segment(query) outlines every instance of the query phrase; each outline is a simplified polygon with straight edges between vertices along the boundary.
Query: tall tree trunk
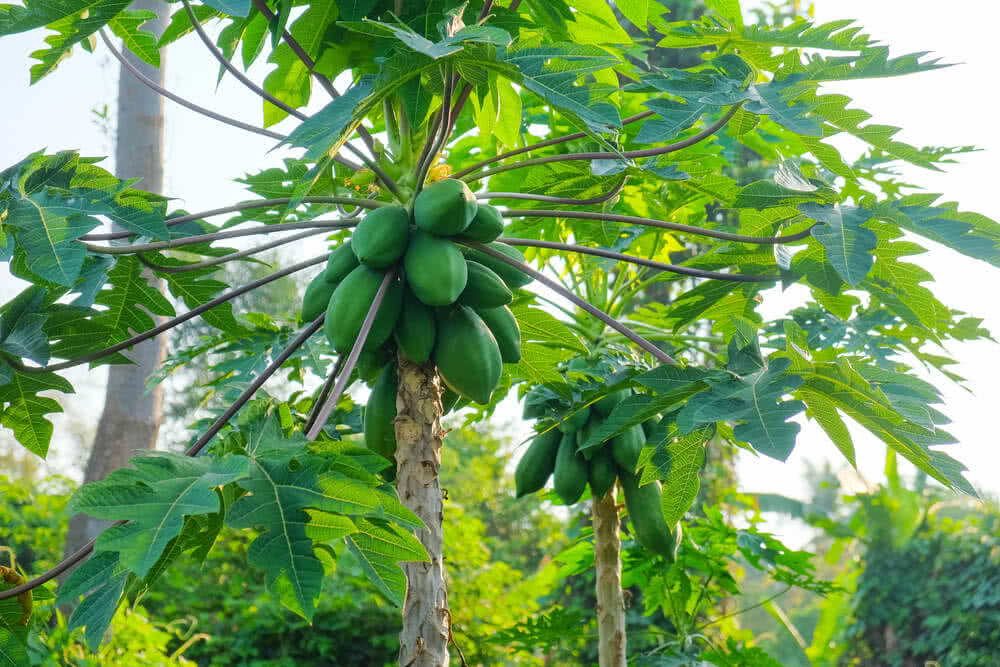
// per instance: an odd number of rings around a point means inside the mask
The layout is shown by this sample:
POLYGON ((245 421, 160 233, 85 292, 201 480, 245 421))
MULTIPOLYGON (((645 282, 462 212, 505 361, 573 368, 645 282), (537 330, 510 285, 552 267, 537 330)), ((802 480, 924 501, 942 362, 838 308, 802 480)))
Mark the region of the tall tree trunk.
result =
MULTIPOLYGON (((136 363, 129 365, 114 365, 110 367, 104 407, 85 471, 84 483, 103 479, 113 470, 124 466, 138 450, 155 449, 162 416, 162 393, 159 387, 148 393, 144 382, 165 358, 167 338, 159 336, 136 346, 126 355, 136 363)), ((115 170, 119 179, 142 177, 138 188, 155 193, 163 193, 164 106, 162 97, 145 86, 123 68, 119 75, 115 170)), ((65 548, 67 555, 77 550, 100 533, 110 522, 81 515, 71 517, 65 548)), ((158 36, 167 27, 168 11, 162 0, 138 0, 130 8, 152 10, 158 15, 143 26, 158 36)), ((164 80, 165 57, 161 52, 161 65, 158 69, 144 63, 125 49, 125 56, 148 77, 162 85, 164 80)), ((147 281, 157 281, 152 275, 144 275, 147 281)))
POLYGON ((397 443, 397 487, 401 501, 421 518, 427 528, 417 534, 430 556, 430 562, 408 562, 401 564, 408 580, 403 612, 403 627, 400 637, 399 667, 447 667, 449 660, 448 646, 451 624, 443 567, 443 499, 439 481, 440 455, 443 433, 440 426, 442 412, 440 379, 432 363, 422 366, 400 358, 395 430, 397 443))
POLYGON ((626 635, 624 598, 621 583, 621 561, 620 520, 616 502, 616 484, 603 497, 592 501, 592 510, 594 537, 597 605, 596 611, 599 633, 599 667, 626 667, 626 635))

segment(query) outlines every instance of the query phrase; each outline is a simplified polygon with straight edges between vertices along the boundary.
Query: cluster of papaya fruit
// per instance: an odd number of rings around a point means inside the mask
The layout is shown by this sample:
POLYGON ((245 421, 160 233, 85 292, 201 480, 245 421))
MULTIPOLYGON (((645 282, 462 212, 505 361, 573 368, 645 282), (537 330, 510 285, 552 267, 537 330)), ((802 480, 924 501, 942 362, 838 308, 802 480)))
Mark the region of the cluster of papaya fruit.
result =
POLYGON ((372 210, 358 224, 351 238, 331 252, 326 268, 309 284, 303 298, 302 319, 310 322, 326 311, 324 329, 333 348, 342 355, 350 351, 361 331, 366 316, 389 270, 395 272, 372 324, 358 364, 362 376, 377 374, 365 419, 366 442, 375 450, 395 450, 394 435, 389 443, 395 413, 396 370, 388 361, 398 352, 417 364, 433 361, 449 390, 452 405, 459 397, 485 404, 500 381, 503 363, 518 363, 521 353, 520 329, 510 307, 514 291, 533 280, 516 268, 481 251, 455 242, 459 240, 479 242, 523 263, 524 257, 516 248, 496 241, 503 231, 503 220, 497 208, 478 203, 465 182, 447 178, 425 187, 414 200, 412 213, 402 206, 388 205, 372 210))
MULTIPOLYGON (((626 506, 638 541, 646 548, 669 558, 673 557, 675 546, 674 538, 663 517, 661 506, 661 485, 656 479, 641 486, 637 465, 648 435, 658 421, 657 417, 634 426, 596 446, 580 449, 612 412, 617 404, 631 394, 631 389, 626 388, 609 394, 593 403, 557 416, 558 421, 536 435, 518 463, 515 473, 517 498, 543 489, 551 476, 556 494, 568 505, 577 503, 589 484, 592 499, 602 498, 619 481, 624 493, 626 506)), ((526 417, 536 415, 526 410, 526 417)))

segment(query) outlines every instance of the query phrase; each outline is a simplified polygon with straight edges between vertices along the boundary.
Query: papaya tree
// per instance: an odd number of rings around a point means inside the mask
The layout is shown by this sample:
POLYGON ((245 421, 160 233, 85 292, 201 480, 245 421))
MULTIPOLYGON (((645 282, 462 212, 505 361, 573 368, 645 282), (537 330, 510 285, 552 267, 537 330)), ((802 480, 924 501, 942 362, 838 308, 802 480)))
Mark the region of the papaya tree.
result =
POLYGON ((601 665, 624 665, 627 651, 618 553, 622 499, 638 541, 668 562, 677 555, 708 437, 784 461, 795 447, 801 415, 816 421, 852 464, 855 450, 844 417, 867 429, 942 485, 975 495, 960 463, 935 447, 952 443, 938 390, 910 367, 918 363, 952 382, 944 341, 989 337, 976 320, 945 306, 925 284, 932 276, 911 260, 928 238, 973 259, 999 264, 997 223, 909 189, 893 177, 896 162, 937 170, 966 148, 918 148, 893 139, 897 128, 875 124, 845 96, 822 92, 823 83, 915 74, 946 65, 917 53, 894 58, 849 19, 815 26, 802 17, 777 27, 747 23, 736 0, 710 0, 700 20, 674 21, 658 2, 493 2, 182 0, 159 42, 141 28, 147 15, 118 2, 0 4, 0 36, 42 28, 52 30, 32 69, 33 81, 50 74, 77 44, 125 60, 109 32, 141 59, 180 37, 202 42, 207 65, 235 78, 262 98, 263 125, 228 118, 135 75, 183 108, 273 139, 284 163, 242 178, 254 197, 193 214, 112 175, 76 151, 36 152, 0 171, 0 251, 12 274, 32 284, 0 309, 0 420, 32 453, 46 456, 58 403, 44 392, 73 390, 59 370, 128 362, 121 352, 198 316, 216 332, 177 352, 164 371, 225 350, 241 356, 213 366, 212 391, 227 399, 218 415, 194 423, 186 452, 145 455, 74 494, 71 509, 117 523, 47 573, 11 573, 0 593, 0 643, 13 664, 22 663, 33 598, 52 597, 45 583, 74 566, 57 599, 78 604, 70 621, 97 647, 118 605, 135 601, 178 558, 203 559, 223 525, 258 531, 247 553, 281 603, 308 619, 340 549, 354 552, 381 593, 402 608, 400 665, 447 665, 452 634, 442 554, 445 525, 439 474, 443 414, 457 408, 485 418, 513 391, 546 420, 521 465, 537 491, 554 468, 557 495, 571 503, 592 487, 601 665), (230 300, 292 273, 316 270, 296 322, 234 312, 230 300), (323 250, 244 285, 219 281, 218 267, 288 243, 307 250, 322 235, 323 250), (812 301, 786 319, 766 323, 756 310, 769 288, 805 285, 812 301), (848 164, 828 138, 848 134, 869 146, 863 158, 848 164), (281 370, 302 387, 290 395, 269 395, 264 384, 281 370), (261 86, 244 73, 265 51, 274 67, 261 86), (763 173, 729 169, 736 156, 753 155, 763 173), (250 247, 227 247, 223 241, 264 235, 273 239, 250 247), (664 67, 664 50, 685 52, 687 67, 664 67), (171 300, 149 287, 148 274, 166 281, 171 300), (303 111, 315 93, 330 100, 311 116, 303 111), (364 383, 372 389, 363 407, 349 390, 364 383), (269 128, 288 117, 296 124, 286 136, 269 128), (109 221, 124 231, 98 230, 109 221))

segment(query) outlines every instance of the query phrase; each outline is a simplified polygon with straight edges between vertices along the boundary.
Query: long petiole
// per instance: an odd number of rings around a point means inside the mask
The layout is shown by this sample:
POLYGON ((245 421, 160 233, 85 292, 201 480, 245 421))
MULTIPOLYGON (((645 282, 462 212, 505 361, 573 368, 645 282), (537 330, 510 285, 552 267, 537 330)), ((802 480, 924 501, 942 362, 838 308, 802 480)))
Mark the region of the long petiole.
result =
POLYGON ((436 127, 439 126, 441 131, 438 135, 432 131, 428 137, 428 143, 425 147, 426 152, 418 166, 416 185, 418 190, 423 188, 423 184, 439 153, 447 142, 451 129, 452 118, 450 114, 452 97, 454 88, 454 81, 449 67, 444 67, 442 73, 444 84, 443 99, 436 127))
POLYGON ((306 434, 310 441, 316 439, 334 409, 348 382, 364 346, 368 338, 376 316, 383 302, 390 285, 396 277, 396 269, 387 270, 363 322, 361 328, 330 395, 323 404, 306 434))
MULTIPOLYGON (((543 148, 587 137, 586 132, 579 132, 550 139, 513 150, 491 157, 453 174, 453 178, 461 178, 484 167, 514 156, 519 155, 543 148)), ((655 115, 653 111, 646 111, 623 120, 621 124, 626 125, 655 115)))
MULTIPOLYGON (((251 125, 218 113, 196 104, 167 90, 144 75, 115 48, 103 28, 98 31, 105 45, 122 66, 143 84, 165 97, 191 110, 224 124, 284 142, 287 137, 278 133, 251 125)), ((339 156, 334 156, 334 160, 354 170, 361 169, 359 165, 339 156)))
MULTIPOLYGON (((275 208, 290 202, 292 198, 271 198, 273 199, 256 200, 187 215, 171 217, 166 220, 166 226, 169 227, 188 222, 223 214, 258 208, 275 208)), ((359 199, 347 197, 325 196, 308 196, 301 199, 302 203, 321 203, 338 204, 370 209, 388 206, 388 203, 369 199, 359 199)), ((101 234, 89 234, 79 237, 79 241, 93 241, 114 240, 131 237, 139 236, 139 233, 126 231, 101 234)), ((255 222, 249 219, 245 222, 255 222)))
POLYGON ((245 250, 228 254, 208 260, 176 266, 158 265, 146 259, 141 253, 137 253, 138 259, 146 266, 157 272, 166 273, 180 273, 212 267, 255 254, 308 237, 328 233, 328 228, 309 230, 245 250))
POLYGON ((304 430, 308 432, 316 421, 320 410, 325 403, 334 384, 343 367, 346 358, 342 354, 338 358, 332 370, 324 383, 320 393, 311 411, 304 430))
POLYGON ((266 381, 272 375, 317 331, 325 324, 325 313, 321 313, 319 317, 311 323, 290 342, 268 367, 264 369, 233 403, 185 453, 186 456, 196 456, 255 393, 266 381))
POLYGON ((679 223, 675 223, 649 218, 588 211, 534 209, 510 209, 502 212, 502 216, 510 218, 523 217, 548 217, 581 219, 634 224, 677 231, 724 240, 754 244, 777 244, 795 242, 811 236, 811 228, 792 235, 771 237, 754 237, 708 229, 679 223))
POLYGON ((582 199, 559 197, 527 193, 507 192, 485 192, 476 194, 476 199, 485 200, 504 198, 511 199, 529 200, 550 203, 582 206, 598 204, 608 201, 620 193, 625 185, 624 177, 611 189, 603 193, 590 198, 582 199))
POLYGON ((677 366, 677 362, 650 342, 610 316, 588 303, 543 274, 527 265, 483 244, 465 240, 457 239, 461 243, 478 250, 519 270, 537 280, 620 333, 662 362, 677 366))
MULTIPOLYGON (((337 99, 340 95, 329 78, 316 71, 315 63, 298 41, 287 30, 283 31, 282 38, 308 70, 311 76, 321 85, 331 98, 337 99)), ((373 156, 376 155, 374 140, 365 128, 359 125, 357 132, 373 156)), ((254 7, 270 21, 274 21, 276 16, 267 5, 265 0, 252 0, 254 7)))
POLYGON ((309 267, 327 261, 329 255, 326 254, 295 264, 287 268, 251 282, 245 285, 225 293, 179 316, 170 319, 156 327, 105 349, 64 362, 40 367, 28 367, 13 359, 7 359, 8 363, 21 372, 41 373, 61 370, 97 360, 124 350, 155 336, 199 315, 208 310, 268 283, 309 267))
POLYGON ((635 264, 689 276, 738 282, 771 282, 780 280, 780 276, 772 275, 734 274, 716 272, 663 263, 598 248, 594 248, 572 244, 526 239, 501 237, 498 241, 515 246, 535 247, 559 250, 591 255, 635 264))
POLYGON ((732 106, 720 120, 689 138, 658 148, 630 151, 620 153, 602 152, 588 152, 563 154, 525 160, 464 176, 463 180, 470 182, 476 181, 491 175, 525 167, 564 161, 578 161, 600 159, 610 159, 617 160, 656 156, 677 151, 700 142, 722 129, 739 109, 742 104, 737 104, 732 106))
POLYGON ((278 223, 250 229, 236 230, 184 237, 168 241, 143 244, 134 244, 119 246, 100 246, 88 243, 83 244, 88 251, 98 254, 121 255, 171 249, 206 242, 210 242, 232 238, 272 233, 292 229, 303 229, 308 228, 328 230, 357 227, 358 221, 353 219, 349 221, 328 221, 318 220, 290 223, 278 223))

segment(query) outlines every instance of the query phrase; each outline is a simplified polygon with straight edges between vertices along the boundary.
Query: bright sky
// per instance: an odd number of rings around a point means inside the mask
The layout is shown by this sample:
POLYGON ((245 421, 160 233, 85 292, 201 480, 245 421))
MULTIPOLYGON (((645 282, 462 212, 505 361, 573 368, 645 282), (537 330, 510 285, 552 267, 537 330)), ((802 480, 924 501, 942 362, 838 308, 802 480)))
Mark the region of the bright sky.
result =
MULTIPOLYGON (((964 156, 948 173, 940 174, 915 168, 904 170, 908 181, 945 195, 942 201, 960 201, 963 210, 977 211, 1000 221, 1000 206, 994 190, 1000 149, 1000 131, 995 121, 996 85, 993 27, 1000 23, 1000 5, 990 0, 967 0, 952 6, 929 0, 820 0, 815 10, 818 22, 853 17, 896 55, 928 50, 959 66, 918 75, 823 88, 851 95, 855 106, 874 114, 873 122, 904 127, 898 138, 916 145, 977 145, 985 151, 964 156)), ((0 126, 5 130, 0 146, 0 170, 44 146, 50 151, 75 148, 85 155, 112 155, 110 138, 96 123, 91 111, 108 104, 113 114, 118 66, 101 46, 95 55, 77 52, 41 83, 28 87, 29 53, 40 46, 44 34, 37 32, 0 39, 0 79, 4 86, 4 104, 0 105, 0 126)), ((193 211, 230 203, 246 197, 234 178, 277 162, 284 152, 267 153, 274 141, 224 126, 167 102, 167 194, 181 198, 179 204, 193 211)), ((948 450, 971 469, 969 476, 985 492, 1000 493, 997 475, 996 429, 992 412, 1000 385, 1000 348, 990 343, 950 345, 947 351, 962 362, 957 371, 968 379, 972 394, 938 377, 931 378, 946 394, 945 412, 955 421, 950 430, 962 442, 948 450)), ((166 87, 215 110, 255 124, 260 118, 260 102, 229 76, 215 89, 216 71, 196 37, 190 36, 169 48, 166 87)), ((1000 309, 995 293, 999 270, 937 247, 919 260, 934 273, 938 281, 931 287, 944 303, 985 319, 986 326, 1000 335, 1000 309)), ((839 468, 844 460, 819 429, 807 423, 793 456, 784 464, 764 458, 742 457, 740 471, 744 489, 777 492, 803 497, 806 488, 801 476, 807 461, 831 460, 839 468)), ((96 372, 84 383, 82 373, 72 377, 79 394, 63 401, 70 415, 96 424, 95 396, 100 396, 104 373, 96 372)), ((855 428, 859 470, 868 480, 880 479, 885 447, 855 428)), ((767 317, 777 317, 796 304, 795 297, 769 292, 761 311, 767 317)), ((59 466, 72 460, 71 443, 56 441, 52 456, 59 466)), ((0 299, 6 300, 21 287, 6 273, 0 281, 0 299)), ((269 69, 262 60, 248 74, 261 82, 269 69)), ((851 158, 860 148, 845 141, 838 146, 851 158)), ((316 96, 318 106, 324 102, 322 92, 316 96)))

